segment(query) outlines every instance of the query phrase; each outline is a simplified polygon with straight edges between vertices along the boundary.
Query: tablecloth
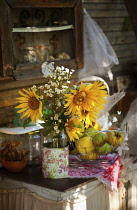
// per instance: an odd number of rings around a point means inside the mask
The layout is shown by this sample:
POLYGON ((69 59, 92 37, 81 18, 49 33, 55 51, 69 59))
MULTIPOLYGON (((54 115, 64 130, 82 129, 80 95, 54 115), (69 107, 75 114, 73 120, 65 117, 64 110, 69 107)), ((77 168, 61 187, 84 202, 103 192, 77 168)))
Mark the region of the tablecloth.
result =
POLYGON ((78 177, 91 177, 99 179, 100 181, 108 186, 113 190, 117 190, 119 186, 120 169, 121 167, 120 158, 117 154, 113 153, 115 154, 109 154, 105 156, 99 156, 101 157, 97 160, 91 161, 85 161, 81 160, 79 156, 75 155, 70 155, 69 158, 70 165, 69 168, 69 177, 73 178, 78 177))

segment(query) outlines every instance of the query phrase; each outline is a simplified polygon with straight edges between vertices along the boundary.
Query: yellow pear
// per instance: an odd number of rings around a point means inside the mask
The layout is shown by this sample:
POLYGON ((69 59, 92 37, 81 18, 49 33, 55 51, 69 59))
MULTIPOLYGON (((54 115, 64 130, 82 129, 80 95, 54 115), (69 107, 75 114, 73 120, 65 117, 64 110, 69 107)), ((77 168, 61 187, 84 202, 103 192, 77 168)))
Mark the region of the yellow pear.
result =
POLYGON ((124 138, 124 136, 122 132, 118 131, 110 131, 112 132, 108 132, 107 135, 107 141, 112 145, 115 147, 117 147, 123 142, 124 138))
POLYGON ((83 154, 87 154, 91 152, 95 149, 95 146, 93 145, 92 138, 90 136, 87 136, 83 137, 78 140, 77 139, 76 146, 76 147, 79 152, 79 153, 83 154))
POLYGON ((83 154, 85 155, 81 154, 81 158, 84 160, 96 160, 97 159, 99 155, 95 152, 94 151, 88 154, 83 154))

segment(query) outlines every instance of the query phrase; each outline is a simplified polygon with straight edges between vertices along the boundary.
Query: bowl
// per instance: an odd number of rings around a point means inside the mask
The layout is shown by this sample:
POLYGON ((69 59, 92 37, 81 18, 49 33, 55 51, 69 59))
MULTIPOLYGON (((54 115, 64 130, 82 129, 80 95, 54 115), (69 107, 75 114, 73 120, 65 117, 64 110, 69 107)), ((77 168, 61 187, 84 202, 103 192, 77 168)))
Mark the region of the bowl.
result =
POLYGON ((10 161, 2 160, 2 163, 5 168, 9 171, 14 172, 19 172, 23 170, 27 164, 28 161, 23 160, 25 161, 10 161))

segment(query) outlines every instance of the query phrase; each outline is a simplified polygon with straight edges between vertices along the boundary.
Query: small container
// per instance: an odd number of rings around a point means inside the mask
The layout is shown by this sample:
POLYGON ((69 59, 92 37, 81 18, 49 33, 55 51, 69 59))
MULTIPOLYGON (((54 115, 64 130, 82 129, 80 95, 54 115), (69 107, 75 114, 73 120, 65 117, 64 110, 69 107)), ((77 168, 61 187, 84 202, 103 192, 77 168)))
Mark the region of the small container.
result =
POLYGON ((41 132, 39 131, 36 131, 28 133, 29 136, 28 139, 29 137, 28 142, 29 140, 28 144, 29 146, 28 150, 30 151, 29 156, 28 166, 29 165, 41 165, 42 161, 42 154, 41 150, 43 142, 43 138, 41 132))
POLYGON ((17 140, 21 142, 19 149, 25 149, 30 151, 29 156, 29 160, 27 165, 40 165, 42 162, 42 154, 41 150, 43 142, 43 136, 41 132, 41 129, 34 130, 35 128, 35 126, 30 126, 29 129, 27 129, 25 130, 30 130, 30 132, 24 132, 24 128, 22 127, 6 128, 2 128, 0 131, 0 150, 1 148, 1 143, 6 140, 9 141, 17 140), (23 134, 22 132, 23 130, 23 134))

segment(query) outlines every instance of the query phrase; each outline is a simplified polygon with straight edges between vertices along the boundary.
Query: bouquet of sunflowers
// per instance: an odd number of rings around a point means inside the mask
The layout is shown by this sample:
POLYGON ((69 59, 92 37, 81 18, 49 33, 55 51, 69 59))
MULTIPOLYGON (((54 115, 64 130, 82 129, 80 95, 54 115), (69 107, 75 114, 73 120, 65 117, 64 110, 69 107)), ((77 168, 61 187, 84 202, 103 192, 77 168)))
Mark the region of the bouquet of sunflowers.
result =
POLYGON ((97 81, 91 84, 86 84, 82 83, 78 86, 74 85, 72 88, 70 85, 70 78, 74 71, 67 68, 62 67, 54 67, 54 63, 48 63, 46 62, 42 64, 42 71, 45 78, 45 84, 38 86, 34 85, 28 90, 24 89, 21 91, 19 91, 20 96, 17 100, 19 104, 16 107, 18 111, 17 112, 21 114, 21 118, 25 118, 24 124, 24 128, 30 122, 36 123, 39 119, 40 123, 42 120, 43 131, 43 135, 46 136, 53 134, 54 138, 52 138, 57 140, 55 145, 52 141, 51 147, 61 147, 61 138, 62 130, 66 135, 71 142, 77 140, 87 128, 92 127, 96 122, 98 116, 104 108, 104 106, 107 101, 106 97, 108 96, 106 89, 106 87, 103 82, 97 81))

